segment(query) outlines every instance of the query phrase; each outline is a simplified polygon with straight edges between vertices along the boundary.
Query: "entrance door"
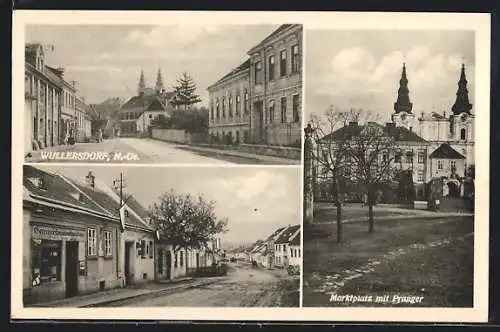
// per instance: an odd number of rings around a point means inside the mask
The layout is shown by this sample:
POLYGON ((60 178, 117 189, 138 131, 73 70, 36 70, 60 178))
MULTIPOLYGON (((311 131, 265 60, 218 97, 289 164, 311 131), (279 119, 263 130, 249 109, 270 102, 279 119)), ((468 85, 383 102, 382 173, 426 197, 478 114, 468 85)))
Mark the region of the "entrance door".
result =
POLYGON ((127 285, 131 284, 132 282, 132 266, 131 262, 133 246, 134 242, 126 242, 125 245, 125 273, 125 280, 127 285))
POLYGON ((67 241, 66 244, 66 259, 65 263, 66 267, 65 275, 66 289, 66 297, 70 297, 78 295, 78 272, 79 264, 78 257, 79 259, 78 250, 78 241, 67 241))
POLYGON ((259 102, 255 102, 254 107, 254 139, 260 144, 263 140, 264 136, 263 129, 264 121, 263 102, 261 101, 257 101, 259 102))
POLYGON ((157 260, 158 264, 158 274, 162 275, 164 272, 164 264, 163 260, 164 258, 163 254, 163 250, 164 249, 160 248, 158 250, 158 256, 157 260))
POLYGON ((459 187, 455 182, 451 181, 447 183, 449 190, 449 196, 452 197, 460 197, 460 192, 459 187))
POLYGON ((171 279, 171 268, 172 264, 171 259, 171 253, 172 252, 168 251, 166 253, 166 262, 167 274, 166 272, 167 279, 171 279))

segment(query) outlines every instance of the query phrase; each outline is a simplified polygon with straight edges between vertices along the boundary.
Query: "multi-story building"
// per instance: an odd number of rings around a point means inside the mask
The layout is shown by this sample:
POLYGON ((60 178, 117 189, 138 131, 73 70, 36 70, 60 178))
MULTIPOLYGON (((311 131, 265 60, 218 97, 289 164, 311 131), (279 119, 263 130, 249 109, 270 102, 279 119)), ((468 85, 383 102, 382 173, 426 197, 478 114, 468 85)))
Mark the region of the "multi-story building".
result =
POLYGON ((250 58, 250 123, 251 139, 253 143, 276 145, 300 145, 301 136, 302 92, 302 25, 290 24, 284 24, 257 45, 248 51, 250 58))
MULTIPOLYGON (((300 230, 300 225, 287 226, 284 231, 280 235, 274 242, 274 266, 286 268, 290 265, 290 258, 291 250, 290 245, 293 239, 299 234, 300 230)), ((295 260, 292 261, 296 264, 295 260)), ((295 243, 293 246, 296 247, 295 243)))
POLYGON ((249 83, 250 59, 246 61, 216 82, 208 88, 210 108, 209 113, 209 133, 213 140, 224 143, 249 143, 250 114, 249 95, 249 83))
POLYGON ((61 143, 60 134, 61 130, 60 103, 60 99, 63 94, 59 77, 53 73, 50 67, 46 66, 43 46, 39 44, 26 44, 25 51, 25 113, 24 118, 25 123, 24 148, 25 152, 42 149, 48 146, 53 146, 61 143))
POLYGON ((284 24, 247 52, 250 58, 208 88, 210 102, 209 131, 213 139, 228 144, 248 143, 273 145, 300 146, 301 134, 302 99, 302 25, 284 24))
POLYGON ((75 107, 76 123, 75 138, 76 142, 83 142, 91 137, 91 121, 89 111, 89 107, 85 104, 84 98, 80 98, 76 97, 75 100, 75 107))

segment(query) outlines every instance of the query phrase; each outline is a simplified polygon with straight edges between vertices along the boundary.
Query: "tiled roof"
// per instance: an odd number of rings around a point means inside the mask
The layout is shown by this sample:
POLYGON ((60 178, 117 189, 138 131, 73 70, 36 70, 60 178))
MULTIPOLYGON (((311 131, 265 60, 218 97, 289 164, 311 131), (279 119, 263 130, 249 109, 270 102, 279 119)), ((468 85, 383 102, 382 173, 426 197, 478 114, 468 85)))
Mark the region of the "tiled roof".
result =
POLYGON ((249 68, 251 63, 250 59, 247 59, 246 61, 241 64, 237 67, 233 69, 228 73, 221 78, 214 84, 212 85, 215 85, 222 82, 228 78, 237 74, 249 68))
POLYGON ((447 143, 443 143, 435 150, 431 153, 429 157, 435 159, 465 159, 465 157, 454 149, 448 144, 447 143))
POLYGON ((163 103, 157 95, 148 95, 147 94, 143 95, 135 96, 129 99, 121 108, 122 109, 127 110, 125 109, 138 108, 147 108, 155 101, 159 101, 163 106, 163 103))
POLYGON ((289 243, 293 234, 300 229, 300 225, 296 225, 286 228, 286 229, 279 237, 275 242, 276 244, 280 244, 289 243))
POLYGON ((289 244, 292 245, 300 245, 301 236, 301 232, 299 231, 292 239, 289 244))
POLYGON ((266 242, 269 241, 273 240, 277 235, 285 229, 285 227, 282 227, 276 230, 265 240, 266 242))
MULTIPOLYGON (((374 123, 373 126, 376 126, 384 130, 384 132, 387 136, 395 139, 395 141, 416 142, 426 142, 422 137, 404 127, 388 126, 383 126, 379 124, 374 123)), ((320 141, 338 141, 346 139, 351 139, 352 137, 360 135, 366 126, 364 125, 359 125, 349 124, 342 127, 331 133, 324 136, 320 141)))
MULTIPOLYGON (((147 209, 132 196, 126 196, 127 198, 126 204, 137 213, 140 217, 145 218, 149 217, 149 213, 147 209)), ((119 191, 117 189, 113 189, 114 192, 118 195, 119 195, 119 191)))
POLYGON ((107 210, 103 210, 99 205, 95 204, 92 200, 84 199, 78 199, 77 193, 79 191, 73 187, 59 175, 43 171, 30 165, 25 165, 23 168, 23 185, 30 194, 72 205, 82 208, 91 210, 97 213, 110 215, 107 210), (44 185, 42 189, 37 186, 29 179, 36 178, 42 179, 44 185))

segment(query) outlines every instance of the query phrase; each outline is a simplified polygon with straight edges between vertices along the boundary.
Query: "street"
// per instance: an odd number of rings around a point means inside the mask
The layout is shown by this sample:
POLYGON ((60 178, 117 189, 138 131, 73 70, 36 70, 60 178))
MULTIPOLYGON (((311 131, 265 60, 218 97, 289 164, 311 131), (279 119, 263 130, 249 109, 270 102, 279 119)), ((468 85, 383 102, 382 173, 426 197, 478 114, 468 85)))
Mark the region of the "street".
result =
POLYGON ((253 268, 249 265, 241 263, 229 263, 228 275, 223 277, 201 278, 189 283, 170 292, 161 292, 100 305, 102 307, 149 307, 180 306, 193 307, 197 306, 206 307, 210 306, 219 307, 273 307, 298 306, 299 298, 299 279, 288 276, 285 270, 267 270, 263 268, 253 268))
POLYGON ((26 158, 26 162, 70 162, 101 163, 105 162, 124 163, 153 163, 188 164, 209 164, 213 165, 234 164, 252 164, 259 163, 257 159, 253 159, 245 156, 229 156, 210 151, 206 152, 201 152, 189 151, 183 146, 172 143, 150 139, 144 139, 128 137, 106 139, 99 143, 78 143, 72 146, 58 146, 39 151, 35 151, 31 153, 31 157, 26 158), (94 154, 89 156, 89 152, 94 154), (103 155, 108 157, 102 158, 103 155), (83 153, 87 153, 82 157, 83 153))

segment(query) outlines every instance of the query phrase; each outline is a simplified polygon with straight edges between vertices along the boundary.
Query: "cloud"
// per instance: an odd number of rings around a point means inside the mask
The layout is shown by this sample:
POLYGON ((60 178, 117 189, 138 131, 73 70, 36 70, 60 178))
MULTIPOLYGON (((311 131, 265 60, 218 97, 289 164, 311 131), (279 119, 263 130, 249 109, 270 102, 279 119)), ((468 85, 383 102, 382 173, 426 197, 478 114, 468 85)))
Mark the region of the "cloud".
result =
POLYGON ((346 78, 359 78, 364 76, 368 72, 372 70, 375 62, 373 56, 368 52, 364 49, 360 47, 355 47, 353 48, 345 49, 340 52, 336 55, 332 61, 332 68, 335 74, 339 74, 346 78))

